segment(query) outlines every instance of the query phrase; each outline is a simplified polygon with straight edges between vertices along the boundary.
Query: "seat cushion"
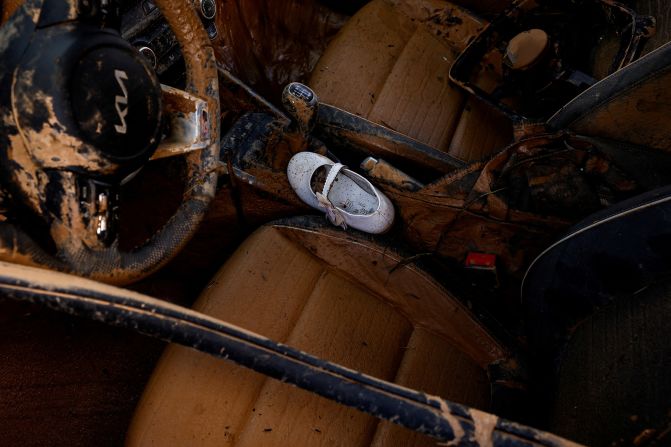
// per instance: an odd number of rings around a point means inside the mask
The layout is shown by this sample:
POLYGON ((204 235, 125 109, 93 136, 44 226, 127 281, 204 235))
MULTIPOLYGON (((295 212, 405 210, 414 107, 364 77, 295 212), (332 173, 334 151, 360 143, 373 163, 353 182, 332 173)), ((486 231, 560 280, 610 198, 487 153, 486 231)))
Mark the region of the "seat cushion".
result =
POLYGON ((449 70, 457 55, 487 23, 464 10, 443 0, 373 0, 363 8, 345 25, 327 48, 312 74, 310 84, 323 101, 405 134, 426 144, 467 161, 483 158, 512 139, 512 125, 506 118, 466 95, 449 81, 449 70))
MULTIPOLYGON (((489 407, 489 384, 485 370, 446 339, 415 325, 399 311, 366 287, 330 268, 321 260, 273 227, 264 227, 246 241, 212 280, 194 306, 198 310, 313 354, 363 372, 482 409, 489 407)), ((387 445, 425 445, 433 442, 428 438, 227 362, 179 346, 169 346, 146 388, 126 440, 132 445, 213 445, 260 446, 335 445, 350 446, 387 445)))
POLYGON ((671 327, 668 323, 671 313, 671 282, 667 279, 640 291, 633 296, 626 296, 599 310, 578 325, 563 353, 550 428, 554 432, 588 445, 646 445, 640 440, 645 432, 660 445, 669 445, 669 396, 671 392, 671 346, 668 341, 671 336, 671 327))

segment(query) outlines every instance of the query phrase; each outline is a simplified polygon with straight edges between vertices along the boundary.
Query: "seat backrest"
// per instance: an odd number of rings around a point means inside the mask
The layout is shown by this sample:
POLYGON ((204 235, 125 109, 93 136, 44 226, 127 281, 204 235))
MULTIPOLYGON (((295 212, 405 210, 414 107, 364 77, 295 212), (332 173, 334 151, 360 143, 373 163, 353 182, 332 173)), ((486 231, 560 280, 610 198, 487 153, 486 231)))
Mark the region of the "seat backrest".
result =
POLYGON ((487 25, 487 21, 453 3, 441 0, 373 0, 353 16, 330 43, 312 73, 309 83, 323 102, 329 104, 406 135, 434 149, 466 161, 481 160, 513 139, 511 121, 468 96, 449 81, 449 69, 461 50, 487 25))
MULTIPOLYGON (((671 367, 668 345, 668 319, 671 314, 669 273, 671 269, 671 187, 667 186, 622 202, 588 217, 540 255, 531 265, 524 280, 522 290, 529 331, 531 370, 535 372, 536 395, 546 408, 552 408, 547 421, 554 432, 591 445, 629 444, 642 430, 668 424, 668 378, 671 367)), ((667 439, 658 445, 669 444, 667 439)))
MULTIPOLYGON (((341 231, 277 224, 264 227, 247 239, 210 283, 194 306, 197 310, 355 370, 482 409, 489 409, 490 385, 485 366, 509 354, 472 316, 469 310, 450 296, 441 286, 414 266, 404 264, 394 251, 341 231)), ((227 445, 246 446, 311 445, 375 446, 400 445, 428 445, 426 437, 371 417, 232 364, 177 346, 170 346, 159 363, 146 389, 128 433, 128 445, 227 445)))

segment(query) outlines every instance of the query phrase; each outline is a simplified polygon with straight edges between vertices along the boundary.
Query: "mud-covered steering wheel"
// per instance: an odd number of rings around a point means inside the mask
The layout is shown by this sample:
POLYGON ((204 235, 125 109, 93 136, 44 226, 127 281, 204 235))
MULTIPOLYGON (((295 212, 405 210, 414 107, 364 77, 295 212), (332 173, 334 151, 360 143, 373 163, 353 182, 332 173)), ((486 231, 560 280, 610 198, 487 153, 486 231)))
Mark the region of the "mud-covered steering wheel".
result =
POLYGON ((21 226, 12 221, 0 222, 0 260, 56 269, 114 284, 129 283, 150 274, 171 259, 193 235, 215 193, 219 152, 219 96, 214 50, 189 0, 155 0, 180 44, 186 67, 187 81, 186 92, 161 87, 155 74, 141 55, 112 28, 118 17, 109 0, 28 0, 0 29, 0 60, 4 65, 0 73, 0 173, 21 226), (158 149, 163 153, 180 152, 179 144, 190 145, 193 150, 187 153, 187 178, 181 205, 165 225, 143 244, 129 251, 120 249, 117 227, 118 189, 124 179, 142 167, 158 149), (167 112, 177 120, 176 136, 162 136, 162 118, 167 112))

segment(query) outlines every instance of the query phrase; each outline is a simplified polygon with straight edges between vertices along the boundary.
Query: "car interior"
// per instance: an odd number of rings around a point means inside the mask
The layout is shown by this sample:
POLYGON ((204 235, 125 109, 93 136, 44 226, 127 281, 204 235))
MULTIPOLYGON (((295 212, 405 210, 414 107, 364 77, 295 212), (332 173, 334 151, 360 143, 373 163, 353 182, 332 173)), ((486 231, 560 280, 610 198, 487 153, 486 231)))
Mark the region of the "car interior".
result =
POLYGON ((664 343, 668 330, 671 225, 671 134, 667 131, 671 73, 671 10, 654 0, 194 0, 5 0, 0 2, 0 278, 0 441, 9 445, 140 445, 321 446, 530 445, 659 446, 671 443, 671 349, 664 343), (392 202, 396 218, 390 230, 379 235, 336 226, 300 199, 287 176, 288 161, 303 151, 320 154, 364 176, 392 202), (210 339, 224 329, 236 332, 256 349, 238 350, 210 339), (435 427, 402 405, 430 404, 435 427), (307 374, 315 375, 337 371, 342 389, 307 374), (277 367, 281 354, 301 365, 277 367), (361 383, 378 390, 374 398, 362 392, 361 383), (287 85, 304 84, 298 94, 287 85))

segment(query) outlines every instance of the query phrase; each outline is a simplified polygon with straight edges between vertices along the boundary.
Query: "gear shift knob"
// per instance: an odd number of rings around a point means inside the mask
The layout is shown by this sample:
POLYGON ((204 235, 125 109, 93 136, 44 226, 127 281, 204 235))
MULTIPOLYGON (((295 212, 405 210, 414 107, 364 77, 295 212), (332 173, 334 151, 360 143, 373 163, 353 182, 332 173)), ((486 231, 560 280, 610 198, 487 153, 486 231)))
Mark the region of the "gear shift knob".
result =
POLYGON ((284 107, 298 125, 302 132, 308 133, 313 129, 316 121, 318 106, 318 99, 315 93, 310 88, 303 84, 294 82, 287 85, 284 90, 282 96, 282 102, 284 107))

